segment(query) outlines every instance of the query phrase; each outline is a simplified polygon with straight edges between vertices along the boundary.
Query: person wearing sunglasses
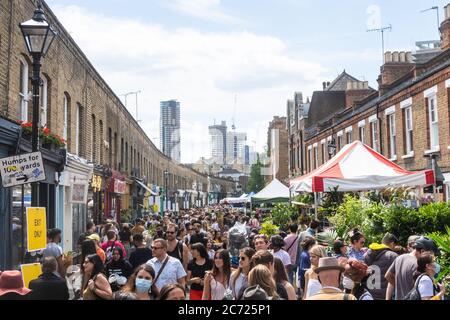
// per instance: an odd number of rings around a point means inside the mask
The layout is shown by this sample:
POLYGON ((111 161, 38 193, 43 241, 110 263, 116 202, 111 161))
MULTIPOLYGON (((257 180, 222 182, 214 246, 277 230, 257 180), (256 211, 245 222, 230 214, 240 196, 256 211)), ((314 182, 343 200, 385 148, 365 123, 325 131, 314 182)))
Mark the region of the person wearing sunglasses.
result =
POLYGON ((187 272, 187 269, 189 261, 189 250, 186 244, 183 243, 183 241, 177 239, 178 226, 172 223, 168 225, 166 232, 167 243, 168 247, 167 254, 172 257, 178 259, 182 264, 185 271, 187 272))
POLYGON ((155 285, 159 291, 164 286, 168 284, 178 283, 184 287, 185 285, 185 281, 186 273, 181 263, 178 259, 171 257, 167 254, 167 241, 163 239, 154 240, 151 248, 152 250, 153 258, 147 262, 155 271, 156 276, 154 281, 155 285))
POLYGON ((248 248, 241 249, 239 255, 239 266, 237 270, 232 273, 230 281, 230 288, 233 294, 234 300, 239 300, 242 296, 244 291, 248 285, 248 275, 251 269, 251 259, 256 252, 254 249, 247 247, 248 248))

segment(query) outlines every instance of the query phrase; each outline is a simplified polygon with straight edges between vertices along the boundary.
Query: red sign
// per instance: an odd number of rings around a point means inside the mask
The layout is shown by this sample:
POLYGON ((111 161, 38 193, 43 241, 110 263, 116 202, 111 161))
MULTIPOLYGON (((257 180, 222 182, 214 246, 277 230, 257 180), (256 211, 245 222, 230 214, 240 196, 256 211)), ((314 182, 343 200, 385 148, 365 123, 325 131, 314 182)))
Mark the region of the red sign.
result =
POLYGON ((126 182, 115 179, 114 182, 114 193, 121 194, 125 194, 126 192, 126 182))

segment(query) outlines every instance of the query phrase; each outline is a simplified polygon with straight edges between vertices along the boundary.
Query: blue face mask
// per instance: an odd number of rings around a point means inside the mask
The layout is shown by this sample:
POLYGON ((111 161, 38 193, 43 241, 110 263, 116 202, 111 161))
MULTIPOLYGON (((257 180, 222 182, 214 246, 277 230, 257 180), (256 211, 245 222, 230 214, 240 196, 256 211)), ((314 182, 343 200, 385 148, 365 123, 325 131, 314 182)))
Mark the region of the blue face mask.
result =
POLYGON ((438 278, 439 274, 441 270, 441 268, 440 264, 436 263, 434 263, 435 270, 435 274, 434 277, 437 278, 438 278))
POLYGON ((135 282, 136 290, 139 293, 145 293, 149 292, 152 285, 152 281, 150 280, 136 278, 135 282))

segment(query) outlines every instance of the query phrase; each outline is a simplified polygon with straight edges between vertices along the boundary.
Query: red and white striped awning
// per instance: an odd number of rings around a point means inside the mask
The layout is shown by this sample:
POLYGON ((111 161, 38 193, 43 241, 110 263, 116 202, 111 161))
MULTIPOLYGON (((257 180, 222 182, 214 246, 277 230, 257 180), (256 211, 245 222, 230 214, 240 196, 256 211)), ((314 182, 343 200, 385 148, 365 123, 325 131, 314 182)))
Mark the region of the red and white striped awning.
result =
POLYGON ((410 187, 423 186, 435 184, 435 176, 433 170, 418 171, 416 172, 407 171, 378 153, 368 146, 359 141, 356 141, 347 145, 334 157, 322 166, 306 175, 298 177, 290 181, 290 190, 293 192, 328 192, 338 186, 338 191, 347 192, 384 189, 390 187, 410 187))

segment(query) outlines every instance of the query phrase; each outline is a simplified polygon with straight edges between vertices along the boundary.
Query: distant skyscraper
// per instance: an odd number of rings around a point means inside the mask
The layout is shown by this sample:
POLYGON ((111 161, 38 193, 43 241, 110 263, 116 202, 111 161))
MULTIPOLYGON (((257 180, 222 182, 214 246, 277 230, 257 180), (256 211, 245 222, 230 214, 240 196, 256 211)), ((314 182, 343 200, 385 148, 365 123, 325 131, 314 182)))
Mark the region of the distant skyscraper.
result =
POLYGON ((227 132, 227 148, 226 152, 227 156, 227 164, 231 164, 236 163, 245 164, 245 148, 247 140, 247 134, 239 132, 227 132))
POLYGON ((211 157, 215 163, 220 164, 226 164, 227 156, 227 126, 225 121, 222 121, 221 125, 214 125, 209 127, 210 141, 211 153, 211 157))
POLYGON ((160 103, 160 107, 161 111, 160 116, 160 143, 161 151, 175 161, 179 162, 181 161, 180 138, 180 103, 174 99, 170 101, 164 101, 160 103))

